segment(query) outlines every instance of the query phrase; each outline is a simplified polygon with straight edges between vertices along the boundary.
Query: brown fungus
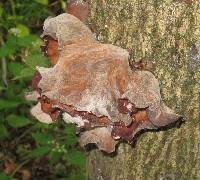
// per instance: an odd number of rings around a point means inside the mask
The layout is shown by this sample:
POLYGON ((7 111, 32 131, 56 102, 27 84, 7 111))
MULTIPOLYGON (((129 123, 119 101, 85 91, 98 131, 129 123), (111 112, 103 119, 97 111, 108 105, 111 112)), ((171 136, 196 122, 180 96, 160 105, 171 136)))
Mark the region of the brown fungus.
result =
MULTIPOLYGON (((80 135, 80 145, 84 146, 90 143, 96 144, 98 148, 107 152, 113 152, 117 143, 122 139, 130 143, 137 132, 143 129, 149 129, 162 127, 177 121, 181 117, 176 114, 163 103, 161 98, 159 85, 158 81, 152 73, 146 70, 136 71, 131 70, 128 62, 129 54, 125 49, 109 44, 101 44, 94 39, 91 32, 87 26, 77 18, 71 15, 65 13, 56 17, 45 20, 44 25, 44 31, 42 37, 49 36, 58 43, 59 54, 57 55, 57 59, 53 64, 54 66, 49 68, 37 67, 37 71, 33 79, 33 86, 39 93, 38 104, 30 111, 34 116, 42 122, 51 123, 56 120, 61 110, 63 110, 63 120, 68 123, 72 123, 76 124, 77 133, 80 135)), ((47 49, 49 44, 47 43, 47 49)))
POLYGON ((87 22, 88 11, 90 2, 90 0, 70 0, 67 5, 66 10, 66 12, 76 17, 80 20, 85 23, 87 22))
POLYGON ((49 56, 50 62, 52 66, 56 64, 58 60, 59 56, 58 41, 52 38, 51 36, 47 35, 42 38, 45 44, 41 46, 41 49, 45 56, 46 55, 48 58, 49 56))

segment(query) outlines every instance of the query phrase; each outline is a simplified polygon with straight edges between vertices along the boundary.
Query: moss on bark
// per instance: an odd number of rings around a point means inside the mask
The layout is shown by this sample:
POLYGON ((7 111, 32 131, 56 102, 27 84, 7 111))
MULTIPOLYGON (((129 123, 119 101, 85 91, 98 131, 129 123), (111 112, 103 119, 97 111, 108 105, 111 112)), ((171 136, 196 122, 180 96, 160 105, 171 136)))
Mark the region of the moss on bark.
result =
POLYGON ((137 61, 143 57, 149 58, 155 65, 154 73, 160 82, 161 92, 163 99, 167 105, 183 116, 186 122, 179 128, 173 128, 166 131, 152 132, 146 132, 138 137, 134 147, 123 143, 119 145, 116 155, 107 155, 97 150, 93 150, 89 152, 87 166, 87 179, 110 180, 153 179, 200 179, 200 113, 200 3, 194 0, 192 5, 188 3, 190 1, 152 0, 92 0, 90 12, 90 26, 95 33, 100 41, 106 43, 111 43, 129 50, 133 58, 132 61, 137 61))

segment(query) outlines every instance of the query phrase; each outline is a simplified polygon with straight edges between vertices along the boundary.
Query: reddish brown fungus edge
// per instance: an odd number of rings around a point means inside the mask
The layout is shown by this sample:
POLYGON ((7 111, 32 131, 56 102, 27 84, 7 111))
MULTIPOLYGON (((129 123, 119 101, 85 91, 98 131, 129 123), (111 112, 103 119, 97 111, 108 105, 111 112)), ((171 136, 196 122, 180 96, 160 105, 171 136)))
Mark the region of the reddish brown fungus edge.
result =
POLYGON ((56 40, 54 39, 50 36, 48 35, 44 35, 46 36, 42 37, 42 39, 44 43, 44 44, 40 46, 42 52, 43 52, 45 56, 48 56, 47 50, 48 46, 50 40, 56 40))
POLYGON ((130 102, 127 98, 119 98, 117 101, 117 108, 120 113, 125 114, 132 114, 137 112, 137 109, 134 104, 130 102))
POLYGON ((81 21, 85 23, 87 23, 88 18, 88 14, 90 2, 90 0, 85 0, 87 1, 80 2, 76 0, 73 0, 69 1, 66 8, 66 12, 76 17, 81 21))
POLYGON ((141 121, 133 121, 127 128, 124 123, 120 121, 120 122, 115 123, 113 129, 111 133, 112 137, 115 139, 121 138, 125 140, 129 143, 131 143, 134 135, 136 133, 134 133, 137 129, 142 123, 141 121))
MULTIPOLYGON (((41 104, 41 108, 43 112, 49 114, 54 122, 59 117, 60 110, 63 110, 71 116, 74 117, 80 116, 84 123, 84 125, 80 127, 76 126, 76 133, 78 134, 84 131, 85 131, 100 127, 112 127, 112 129, 111 136, 115 139, 120 139, 120 138, 125 140, 129 143, 131 143, 132 139, 139 128, 143 123, 150 122, 148 116, 146 112, 146 110, 141 110, 134 108, 134 113, 129 112, 132 114, 131 118, 133 119, 132 123, 128 126, 126 126, 124 122, 120 120, 121 121, 115 122, 113 123, 108 117, 104 116, 99 117, 94 114, 90 112, 84 111, 77 111, 73 106, 64 104, 59 102, 58 100, 51 100, 47 97, 43 95, 43 96, 39 97, 38 100, 41 104), (86 120, 88 121, 83 121, 86 120)), ((124 106, 127 105, 127 102, 130 103, 128 99, 119 99, 118 102, 122 103, 124 106)), ((126 113, 128 110, 124 108, 122 112, 120 108, 121 113, 126 113)))
POLYGON ((50 62, 51 66, 53 66, 57 63, 59 55, 58 41, 49 35, 44 35, 46 36, 42 37, 43 42, 44 40, 44 45, 40 46, 41 50, 44 54, 44 55, 48 57, 50 62))
MULTIPOLYGON (((52 114, 52 112, 57 114, 58 111, 63 110, 71 116, 74 117, 78 116, 82 118, 83 119, 88 120, 88 122, 84 122, 84 126, 76 130, 80 130, 78 131, 88 130, 92 128, 97 127, 107 126, 112 123, 111 122, 106 116, 97 117, 95 114, 85 111, 77 111, 73 106, 64 104, 59 102, 58 100, 51 100, 49 99, 45 96, 41 96, 41 97, 37 99, 40 101, 42 111, 50 115, 52 114)), ((54 120, 56 119, 51 119, 54 120)), ((55 116, 56 118, 56 115, 55 116)))
POLYGON ((32 79, 32 85, 31 83, 32 88, 40 93, 41 91, 39 87, 38 86, 39 83, 42 78, 41 74, 37 71, 36 70, 32 79))

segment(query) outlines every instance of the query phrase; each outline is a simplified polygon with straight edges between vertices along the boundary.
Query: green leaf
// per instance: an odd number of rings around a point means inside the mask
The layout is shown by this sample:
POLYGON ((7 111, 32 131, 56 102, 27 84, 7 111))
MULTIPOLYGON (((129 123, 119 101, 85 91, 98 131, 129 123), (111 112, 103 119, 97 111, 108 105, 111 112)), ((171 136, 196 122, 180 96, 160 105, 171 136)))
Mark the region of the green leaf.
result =
POLYGON ((0 124, 0 139, 4 139, 5 138, 9 136, 7 135, 9 135, 7 130, 5 126, 2 124, 0 124))
POLYGON ((19 30, 19 36, 23 37, 24 36, 28 36, 30 33, 29 28, 26 26, 22 24, 18 24, 16 28, 19 30))
POLYGON ((58 163, 62 156, 62 153, 55 151, 51 153, 50 163, 53 164, 58 163))
POLYGON ((0 85, 0 91, 7 89, 8 88, 0 85))
POLYGON ((3 9, 1 5, 0 6, 0 17, 1 17, 3 13, 3 9))
POLYGON ((48 5, 48 0, 34 0, 34 1, 43 5, 48 5))
POLYGON ((66 9, 66 5, 67 3, 63 0, 61 0, 61 7, 64 12, 66 9))
POLYGON ((66 134, 65 141, 65 145, 70 146, 74 145, 78 142, 77 137, 75 131, 75 129, 73 125, 69 125, 67 126, 66 126, 63 132, 66 134))
POLYGON ((15 53, 15 48, 10 47, 6 44, 4 45, 0 48, 0 58, 6 57, 15 53))
POLYGON ((33 76, 35 71, 32 69, 28 67, 26 68, 25 68, 21 71, 20 75, 19 75, 12 79, 15 80, 22 79, 27 80, 31 80, 33 76))
MULTIPOLYGON (((85 180, 85 175, 82 173, 77 174, 79 175, 73 175, 65 179, 66 180, 85 180)), ((64 179, 63 178, 63 180, 64 180, 64 179)))
POLYGON ((17 38, 14 36, 9 36, 7 41, 6 42, 0 49, 0 58, 6 57, 12 55, 16 52, 17 48, 17 38))
POLYGON ((26 157, 29 158, 35 158, 43 156, 49 153, 51 149, 51 147, 43 146, 42 147, 38 147, 38 148, 32 150, 31 153, 26 157))
POLYGON ((32 122, 27 118, 15 115, 9 115, 6 119, 9 125, 15 128, 18 128, 26 126, 30 124, 32 124, 32 122))
POLYGON ((37 144, 42 145, 49 145, 54 138, 53 137, 51 134, 36 132, 31 134, 33 135, 32 136, 37 143, 37 144))
POLYGON ((72 135, 68 135, 65 139, 65 145, 67 146, 71 146, 77 144, 78 141, 76 136, 72 135))
POLYGON ((86 166, 85 165, 85 154, 83 152, 74 150, 74 151, 69 152, 69 153, 70 154, 66 155, 68 160, 71 164, 78 165, 82 167, 86 166))
POLYGON ((4 100, 0 100, 0 110, 5 109, 12 108, 16 108, 20 103, 21 102, 14 101, 4 100))
POLYGON ((47 67, 49 63, 48 64, 48 59, 44 56, 40 54, 37 54, 29 56, 25 58, 24 57, 24 62, 30 67, 34 69, 35 69, 36 65, 37 66, 47 67))
POLYGON ((24 158, 29 154, 31 150, 26 147, 23 147, 23 145, 18 145, 17 148, 16 152, 17 152, 22 159, 26 159, 24 158))
POLYGON ((32 43, 38 40, 38 36, 34 35, 28 35, 26 36, 18 37, 17 42, 17 44, 18 46, 26 48, 32 45, 32 43))
POLYGON ((8 66, 9 73, 15 77, 18 76, 20 76, 22 69, 23 71, 24 66, 22 64, 14 62, 10 62, 9 61, 8 66))
POLYGON ((75 126, 73 124, 69 124, 66 126, 65 127, 63 131, 66 135, 74 135, 75 137, 75 126))
POLYGON ((0 173, 0 180, 11 180, 11 177, 10 177, 3 173, 0 173))
POLYGON ((34 126, 35 128, 40 129, 50 129, 52 126, 52 124, 46 124, 41 122, 37 120, 35 125, 34 126))

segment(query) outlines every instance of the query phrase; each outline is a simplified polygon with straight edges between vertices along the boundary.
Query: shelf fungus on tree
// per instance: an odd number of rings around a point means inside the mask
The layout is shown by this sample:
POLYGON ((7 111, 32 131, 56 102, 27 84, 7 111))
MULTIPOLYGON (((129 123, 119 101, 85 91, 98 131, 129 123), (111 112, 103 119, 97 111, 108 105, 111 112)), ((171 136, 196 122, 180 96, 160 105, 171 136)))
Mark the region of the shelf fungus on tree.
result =
POLYGON ((99 149, 109 153, 114 151, 116 145, 121 139, 131 143, 136 133, 143 129, 149 129, 162 127, 172 123, 178 120, 180 116, 176 114, 163 103, 161 98, 159 85, 158 81, 152 73, 148 71, 132 71, 129 66, 128 60, 129 54, 125 49, 109 44, 102 44, 95 40, 90 29, 77 18, 69 14, 65 13, 56 17, 48 18, 44 23, 44 31, 42 36, 46 42, 45 51, 51 61, 52 66, 50 68, 38 67, 32 82, 33 87, 38 93, 38 104, 32 108, 31 113, 39 120, 46 123, 50 123, 55 122, 61 111, 63 119, 66 123, 72 123, 76 124, 76 130, 80 137, 79 142, 82 147, 90 143, 94 143, 99 149))

